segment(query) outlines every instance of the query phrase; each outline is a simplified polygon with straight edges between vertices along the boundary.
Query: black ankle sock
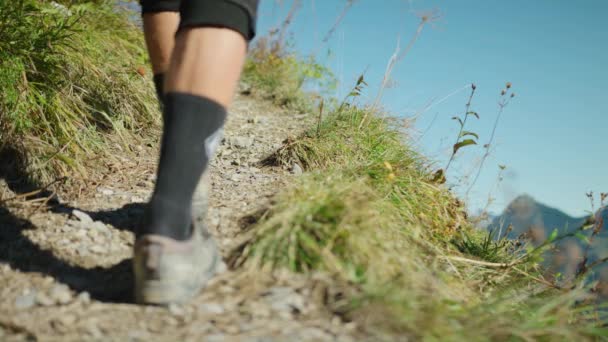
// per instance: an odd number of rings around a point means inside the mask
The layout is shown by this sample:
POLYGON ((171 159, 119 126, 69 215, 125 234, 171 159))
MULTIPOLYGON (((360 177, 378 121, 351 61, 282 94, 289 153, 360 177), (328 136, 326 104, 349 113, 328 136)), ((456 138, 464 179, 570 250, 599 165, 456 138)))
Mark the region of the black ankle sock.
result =
POLYGON ((163 101, 164 103, 163 97, 164 99, 164 86, 163 88, 164 82, 164 73, 159 73, 161 74, 156 74, 153 76, 153 80, 155 87, 157 95, 157 97, 162 107, 163 101))
POLYGON ((155 87, 159 104, 163 117, 163 122, 166 126, 167 120, 167 115, 164 110, 164 73, 159 73, 161 74, 156 74, 153 76, 153 80, 155 87))
POLYGON ((208 165, 226 117, 226 108, 214 101, 203 97, 182 93, 165 93, 164 109, 166 120, 164 128, 159 165, 155 190, 146 210, 139 234, 157 234, 180 240, 189 239, 191 230, 191 206, 192 196, 202 174, 208 165))

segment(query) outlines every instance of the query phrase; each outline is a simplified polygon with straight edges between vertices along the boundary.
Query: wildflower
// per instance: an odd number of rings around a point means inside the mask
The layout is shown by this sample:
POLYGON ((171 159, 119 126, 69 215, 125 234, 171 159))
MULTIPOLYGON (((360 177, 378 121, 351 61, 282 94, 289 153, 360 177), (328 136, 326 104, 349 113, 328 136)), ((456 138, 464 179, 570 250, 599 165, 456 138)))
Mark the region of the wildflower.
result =
POLYGON ((510 87, 512 86, 511 82, 507 82, 506 85, 506 89, 512 88, 510 87))
POLYGON ((501 90, 501 96, 504 96, 506 94, 506 90, 502 89, 504 90, 501 90))
POLYGON ((511 93, 510 97, 512 98, 516 95, 514 93, 511 93))
POLYGON ((476 85, 473 83, 472 82, 471 87, 474 91, 476 89, 476 85))

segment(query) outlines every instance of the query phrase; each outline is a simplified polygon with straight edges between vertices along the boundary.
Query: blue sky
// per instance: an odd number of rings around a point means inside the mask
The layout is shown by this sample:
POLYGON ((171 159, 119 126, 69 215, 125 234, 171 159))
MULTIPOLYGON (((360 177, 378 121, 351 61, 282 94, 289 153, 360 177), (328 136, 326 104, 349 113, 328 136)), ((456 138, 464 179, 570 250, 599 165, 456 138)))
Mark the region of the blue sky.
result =
MULTIPOLYGON (((412 49, 393 71, 392 76, 395 86, 385 92, 382 103, 395 117, 412 118, 431 103, 433 107, 417 115, 410 134, 410 142, 439 167, 444 167, 457 132, 457 123, 449 118, 463 112, 471 81, 478 86, 471 108, 480 114, 480 120, 472 120, 469 129, 480 134, 480 146, 487 142, 498 108, 499 93, 507 81, 512 82, 516 97, 505 109, 497 130, 492 153, 486 162, 479 179, 466 198, 471 212, 485 207, 489 194, 495 198, 489 210, 499 212, 517 195, 527 193, 542 202, 576 216, 582 215, 591 208, 585 194, 588 190, 608 192, 608 142, 604 132, 608 127, 608 24, 605 15, 608 11, 608 1, 495 1, 473 0, 450 1, 404 0, 357 0, 328 42, 321 42, 343 8, 346 0, 302 0, 302 6, 291 25, 292 41, 301 55, 316 52, 322 62, 332 69, 341 82, 335 95, 344 95, 364 69, 370 87, 365 90, 369 102, 375 98, 388 61, 400 36, 403 48, 417 29, 419 11, 438 9, 443 15, 438 21, 425 27, 412 49), (502 182, 496 186, 499 164, 507 165, 502 182)), ((474 174, 483 153, 481 146, 461 150, 455 164, 449 168, 448 181, 463 198, 468 187, 466 176, 474 174)), ((292 1, 262 0, 258 28, 259 35, 265 34, 283 18, 292 1)))

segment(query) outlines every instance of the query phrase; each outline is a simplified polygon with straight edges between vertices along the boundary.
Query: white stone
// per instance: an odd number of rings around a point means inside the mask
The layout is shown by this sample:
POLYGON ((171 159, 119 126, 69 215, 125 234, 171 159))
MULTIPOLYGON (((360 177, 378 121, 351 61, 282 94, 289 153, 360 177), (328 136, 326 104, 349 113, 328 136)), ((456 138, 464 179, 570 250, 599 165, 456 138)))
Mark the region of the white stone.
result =
POLYGON ((297 163, 293 163, 291 172, 295 175, 301 175, 303 174, 303 170, 301 166, 297 163))
POLYGON ((18 309, 26 309, 30 308, 34 306, 36 302, 36 294, 35 292, 31 292, 20 296, 16 298, 15 303, 15 307, 18 309))
POLYGON ((92 223, 93 221, 91 217, 88 214, 76 209, 72 211, 72 215, 77 218, 78 218, 79 221, 83 223, 92 223))

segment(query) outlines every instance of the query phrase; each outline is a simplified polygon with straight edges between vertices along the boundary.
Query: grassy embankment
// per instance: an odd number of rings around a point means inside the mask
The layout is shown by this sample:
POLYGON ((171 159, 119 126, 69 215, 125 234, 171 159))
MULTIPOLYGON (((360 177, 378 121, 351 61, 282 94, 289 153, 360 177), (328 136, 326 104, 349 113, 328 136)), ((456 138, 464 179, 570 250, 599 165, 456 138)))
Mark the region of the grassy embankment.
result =
MULTIPOLYGON (((551 247, 551 243, 535 248, 519 241, 493 240, 485 233, 475 229, 467 219, 463 205, 441 184, 434 181, 429 162, 411 148, 407 141, 407 130, 369 108, 350 104, 365 85, 360 78, 350 98, 326 111, 322 122, 297 139, 289 141, 268 160, 289 166, 296 161, 308 171, 288 189, 282 191, 254 229, 255 233, 238 260, 255 269, 277 270, 286 269, 299 273, 326 272, 351 286, 352 292, 335 310, 378 337, 393 340, 396 335, 425 340, 540 340, 555 341, 592 340, 608 334, 606 313, 598 313, 589 290, 581 286, 565 288, 544 280, 539 265, 543 251, 551 247)), ((275 55, 265 42, 261 47, 254 47, 255 65, 249 66, 247 79, 263 92, 281 91, 280 99, 296 99, 307 96, 298 88, 271 88, 276 84, 299 84, 305 75, 292 65, 298 58, 290 54, 275 55), (279 70, 284 72, 256 74, 258 70, 279 70)))
POLYGON ((41 183, 46 183, 62 175, 86 175, 87 169, 83 166, 100 154, 108 154, 112 147, 125 149, 142 138, 160 122, 155 95, 149 80, 141 76, 147 72, 146 54, 140 29, 128 17, 129 13, 119 10, 109 1, 56 1, 20 0, 0 2, 0 115, 0 149, 4 168, 28 168, 18 171, 41 183), (68 3, 77 3, 65 8, 68 3))

